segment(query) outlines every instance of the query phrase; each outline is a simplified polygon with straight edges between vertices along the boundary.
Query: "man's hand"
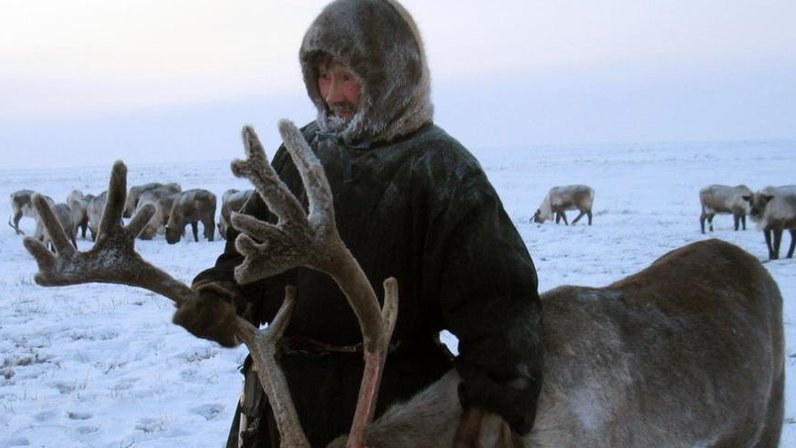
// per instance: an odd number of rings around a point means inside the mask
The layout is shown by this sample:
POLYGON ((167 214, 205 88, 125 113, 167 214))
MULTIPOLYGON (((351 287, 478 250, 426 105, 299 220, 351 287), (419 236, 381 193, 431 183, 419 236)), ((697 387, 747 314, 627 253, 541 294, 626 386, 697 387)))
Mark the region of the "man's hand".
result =
POLYGON ((225 347, 235 347, 241 343, 235 333, 237 313, 235 302, 239 299, 235 285, 229 285, 222 282, 204 282, 192 285, 197 294, 197 299, 183 304, 178 308, 173 316, 173 322, 183 327, 195 336, 214 341, 225 347))
POLYGON ((524 446, 522 438, 512 430, 502 418, 496 414, 477 407, 471 407, 464 410, 459 423, 454 440, 453 448, 520 448, 524 446))

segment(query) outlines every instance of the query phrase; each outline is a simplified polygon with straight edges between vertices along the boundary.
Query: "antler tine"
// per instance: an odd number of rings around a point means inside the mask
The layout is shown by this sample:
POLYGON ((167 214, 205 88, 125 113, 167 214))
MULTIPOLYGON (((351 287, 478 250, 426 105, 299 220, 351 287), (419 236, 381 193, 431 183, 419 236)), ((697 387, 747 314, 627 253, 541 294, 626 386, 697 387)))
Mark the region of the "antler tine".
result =
POLYGON ((126 193, 126 184, 127 166, 121 161, 116 161, 113 165, 108 187, 106 204, 99 223, 98 237, 105 236, 115 235, 122 226, 122 217, 126 193))
POLYGON ((249 126, 244 126, 242 132, 244 146, 247 156, 246 160, 233 160, 231 167, 233 174, 238 177, 245 177, 251 181, 266 204, 272 212, 281 218, 293 219, 298 216, 303 216, 304 212, 299 202, 291 193, 270 165, 266 157, 264 149, 254 129, 249 126))
MULTIPOLYGON (((312 222, 318 220, 324 221, 321 217, 328 217, 333 224, 335 215, 334 210, 331 189, 320 162, 314 154, 301 133, 293 123, 287 120, 279 120, 279 130, 286 147, 290 149, 291 156, 298 169, 308 196, 309 207, 308 220, 312 222)), ((336 233, 336 228, 332 230, 336 233)))

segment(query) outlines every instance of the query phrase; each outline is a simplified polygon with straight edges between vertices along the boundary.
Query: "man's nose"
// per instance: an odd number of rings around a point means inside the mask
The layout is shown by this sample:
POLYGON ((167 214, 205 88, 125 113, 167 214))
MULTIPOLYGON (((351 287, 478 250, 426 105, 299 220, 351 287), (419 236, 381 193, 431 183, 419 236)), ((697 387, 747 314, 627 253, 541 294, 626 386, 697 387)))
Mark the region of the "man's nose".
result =
POLYGON ((333 78, 332 78, 329 83, 328 89, 324 99, 327 103, 331 103, 342 102, 344 99, 342 92, 342 84, 333 78))

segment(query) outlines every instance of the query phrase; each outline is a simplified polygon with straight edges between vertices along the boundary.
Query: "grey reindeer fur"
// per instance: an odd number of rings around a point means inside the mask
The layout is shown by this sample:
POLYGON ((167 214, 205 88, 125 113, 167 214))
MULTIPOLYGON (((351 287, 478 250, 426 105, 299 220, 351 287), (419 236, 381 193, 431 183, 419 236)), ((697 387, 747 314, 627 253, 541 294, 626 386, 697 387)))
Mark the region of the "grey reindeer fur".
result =
MULTIPOLYGON (((494 446, 512 448, 713 447, 723 446, 758 448, 778 446, 783 416, 784 358, 781 294, 776 284, 757 259, 730 244, 716 239, 694 243, 668 253, 641 272, 603 288, 561 286, 543 294, 545 353, 544 379, 533 431, 517 446, 506 440, 494 446)), ((368 428, 368 444, 382 448, 417 447, 450 448, 461 412, 456 393, 460 378, 454 370, 407 402, 394 406, 368 428)), ((344 447, 344 437, 333 442, 330 447, 344 447)))

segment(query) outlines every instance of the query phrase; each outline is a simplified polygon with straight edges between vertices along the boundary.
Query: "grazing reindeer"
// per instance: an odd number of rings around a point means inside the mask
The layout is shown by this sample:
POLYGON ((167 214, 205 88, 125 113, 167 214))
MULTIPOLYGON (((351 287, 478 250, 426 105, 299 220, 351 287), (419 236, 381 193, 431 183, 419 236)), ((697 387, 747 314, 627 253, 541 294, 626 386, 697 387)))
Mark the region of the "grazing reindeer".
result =
MULTIPOLYGON (((32 197, 35 192, 27 189, 23 189, 15 192, 10 195, 10 201, 13 212, 13 218, 9 217, 8 225, 15 230, 17 235, 24 235, 23 231, 19 229, 19 222, 23 216, 37 219, 37 213, 32 203, 32 197)), ((47 202, 51 206, 56 203, 48 196, 44 196, 47 202)))
POLYGON ((215 227, 216 196, 208 190, 200 189, 191 189, 180 193, 174 196, 166 227, 166 239, 169 244, 175 244, 181 239, 186 225, 190 224, 195 242, 199 242, 198 233, 198 223, 201 222, 203 226, 203 234, 208 241, 214 241, 215 227))
MULTIPOLYGON (((533 431, 521 440, 507 433, 499 421, 488 421, 480 427, 470 427, 468 415, 463 415, 456 391, 460 380, 455 369, 407 402, 392 407, 372 423, 375 396, 397 312, 397 282, 392 278, 384 282, 384 306, 380 310, 374 290, 337 233, 330 190, 321 166, 294 125, 282 121, 279 129, 304 183, 308 201, 307 213, 268 164, 254 130, 243 128, 248 160, 233 162, 233 173, 250 179, 278 221, 274 225, 234 212, 231 222, 243 232, 234 243, 245 259, 235 270, 236 281, 246 284, 303 264, 329 274, 345 293, 361 325, 366 365, 351 433, 331 443, 332 447, 452 447, 455 437, 460 446, 541 447, 777 447, 783 418, 784 356, 781 294, 773 279, 756 259, 735 246, 718 240, 701 241, 668 253, 641 272, 602 288, 563 286, 543 294, 545 351, 544 379, 533 431)), ((143 287, 173 299, 178 305, 197 298, 196 292, 143 260, 133 249, 135 237, 154 212, 152 205, 140 210, 124 228, 120 222, 125 192, 125 166, 117 161, 111 177, 108 203, 95 246, 87 252, 75 252, 62 232, 53 232, 58 255, 52 254, 33 238, 23 240, 40 267, 34 279, 38 284, 53 286, 93 282, 115 283, 143 287)), ((308 447, 275 353, 297 294, 288 287, 282 307, 266 330, 259 330, 240 317, 235 322, 238 337, 248 346, 286 447, 308 447)), ((33 200, 48 228, 57 229, 54 217, 41 196, 33 200)))
POLYGON ((565 212, 567 210, 577 209, 580 213, 572 222, 573 225, 579 221, 584 215, 588 217, 588 224, 592 225, 592 209, 594 197, 594 190, 586 185, 568 185, 570 186, 552 187, 535 213, 532 219, 533 222, 540 223, 555 218, 556 225, 563 219, 565 225, 569 225, 565 212))
POLYGON ((721 185, 710 185, 699 190, 699 197, 701 208, 700 222, 701 232, 705 234, 705 222, 708 222, 710 231, 714 231, 713 220, 716 214, 732 214, 734 222, 734 230, 738 231, 741 224, 744 231, 746 228, 746 216, 749 212, 749 203, 742 198, 753 193, 746 185, 731 186, 721 185))
POLYGON ((218 224, 219 232, 222 238, 226 239, 227 230, 229 229, 230 225, 231 214, 240 210, 249 199, 254 192, 254 190, 245 190, 241 191, 236 189, 228 189, 222 196, 221 216, 218 224))

